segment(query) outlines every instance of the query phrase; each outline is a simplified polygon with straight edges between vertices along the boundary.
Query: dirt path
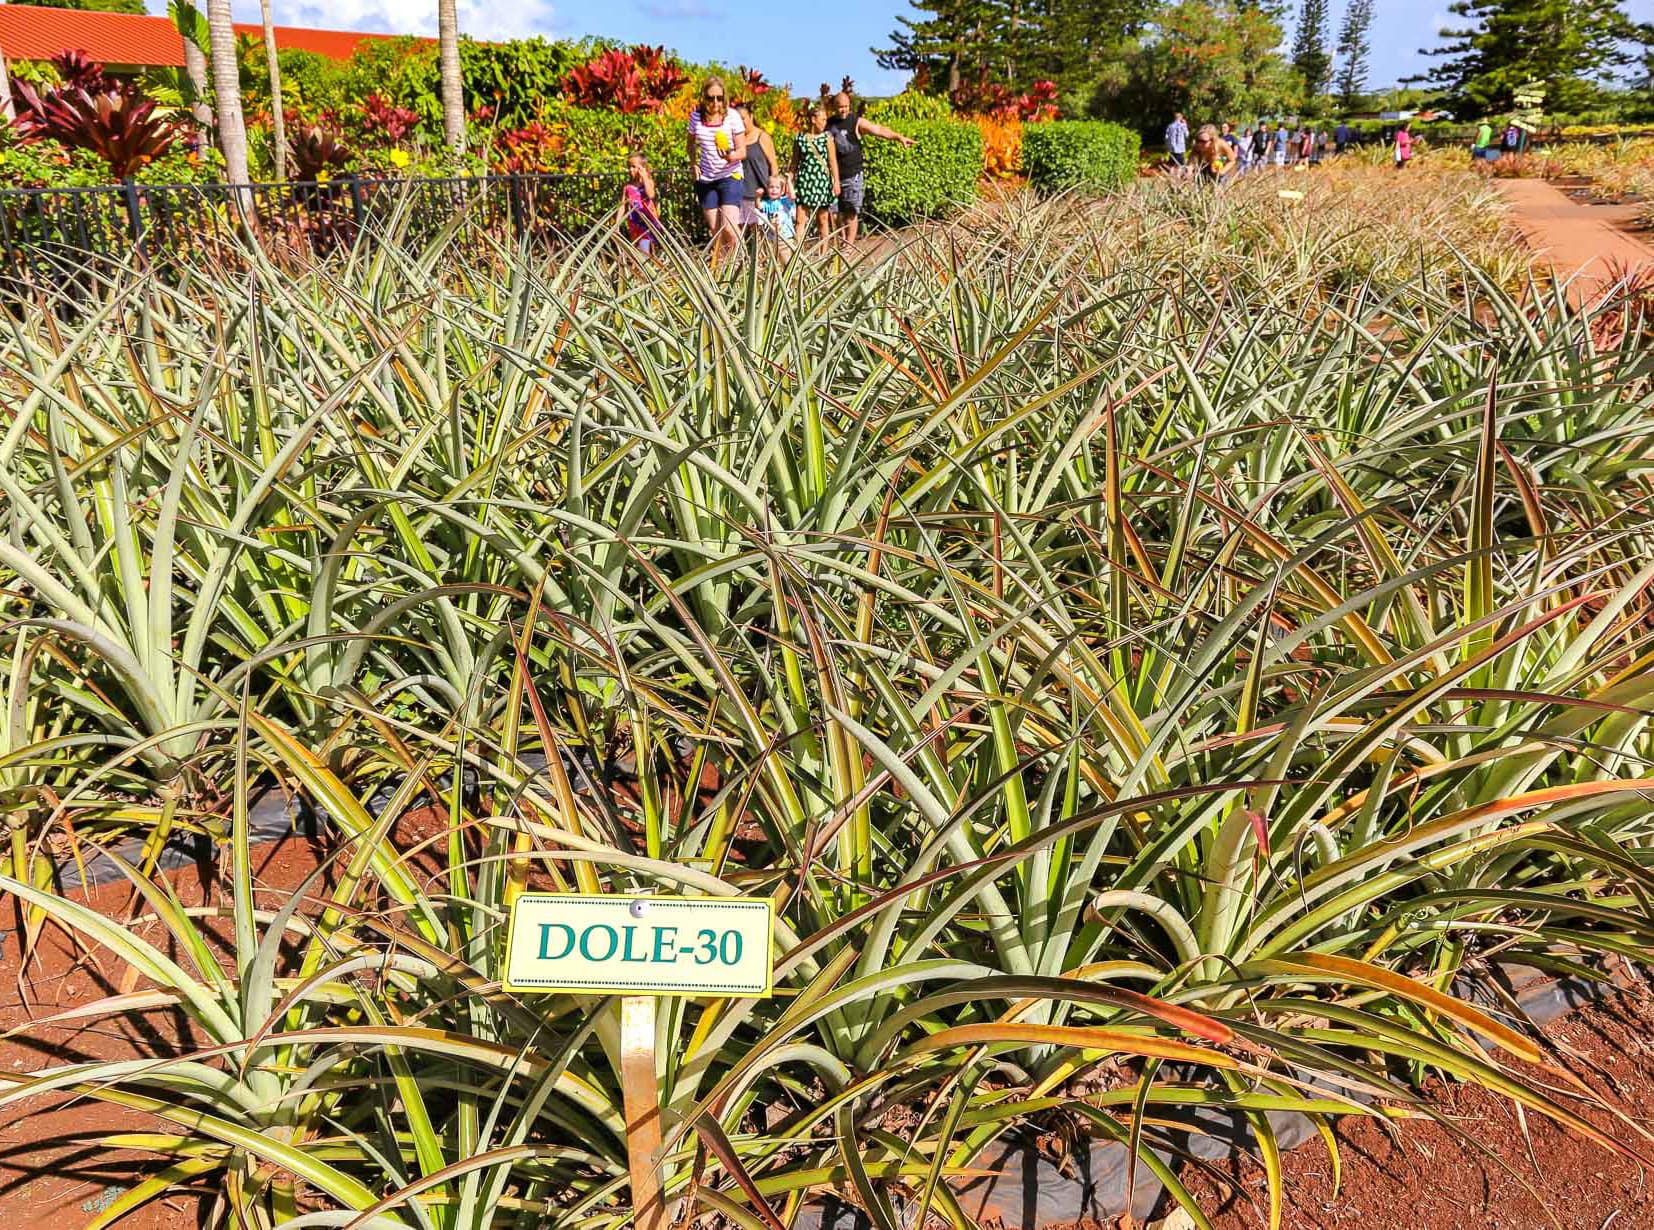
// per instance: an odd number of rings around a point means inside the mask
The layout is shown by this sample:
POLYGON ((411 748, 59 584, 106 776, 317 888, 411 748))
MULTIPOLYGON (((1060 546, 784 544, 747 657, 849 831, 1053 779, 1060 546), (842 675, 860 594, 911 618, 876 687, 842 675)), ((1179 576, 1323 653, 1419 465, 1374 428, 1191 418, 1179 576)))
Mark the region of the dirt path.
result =
POLYGON ((1535 179, 1500 179, 1496 183, 1512 208, 1513 220, 1542 264, 1549 265, 1559 279, 1570 279, 1570 298, 1575 302, 1588 301, 1605 286, 1642 267, 1654 268, 1654 251, 1621 228, 1636 216, 1636 207, 1579 204, 1549 183, 1535 179))

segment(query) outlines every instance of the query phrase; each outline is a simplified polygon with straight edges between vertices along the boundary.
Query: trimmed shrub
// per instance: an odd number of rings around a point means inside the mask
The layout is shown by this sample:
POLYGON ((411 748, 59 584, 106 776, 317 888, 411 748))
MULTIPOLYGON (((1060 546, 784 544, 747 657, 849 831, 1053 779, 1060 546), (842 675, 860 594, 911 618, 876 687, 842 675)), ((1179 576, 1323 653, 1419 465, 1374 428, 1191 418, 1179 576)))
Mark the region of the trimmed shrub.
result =
POLYGON ((900 120, 946 121, 953 118, 953 109, 945 98, 912 90, 908 90, 896 96, 871 102, 863 110, 868 119, 885 124, 900 120))
POLYGON ((867 212, 888 224, 896 225, 939 215, 975 200, 983 162, 983 141, 976 124, 966 121, 889 121, 887 126, 916 140, 913 148, 872 137, 864 142, 866 173, 867 212))
POLYGON ((1141 139, 1136 133, 1111 123, 1096 121, 1057 121, 1024 125, 1022 136, 1022 166, 1032 186, 1041 191, 1054 191, 1072 187, 1105 188, 1121 186, 1134 178, 1141 139))

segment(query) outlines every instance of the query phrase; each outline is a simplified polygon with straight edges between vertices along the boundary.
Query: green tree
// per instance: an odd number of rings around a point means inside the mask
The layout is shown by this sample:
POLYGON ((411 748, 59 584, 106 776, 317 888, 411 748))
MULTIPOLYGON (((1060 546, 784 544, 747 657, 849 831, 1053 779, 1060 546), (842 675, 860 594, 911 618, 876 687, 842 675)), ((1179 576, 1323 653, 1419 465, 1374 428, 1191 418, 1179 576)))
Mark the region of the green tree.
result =
POLYGON ((912 0, 912 12, 898 18, 887 47, 872 49, 882 67, 909 72, 922 87, 951 93, 963 85, 1000 83, 1022 91, 1043 78, 1058 82, 1068 100, 1089 98, 1097 83, 1119 72, 1158 8, 1160 0, 912 0))
POLYGON ((1048 0, 1038 30, 1050 57, 1046 62, 1032 64, 1038 75, 1056 81, 1073 111, 1092 109, 1071 107, 1074 99, 1090 99, 1117 89, 1138 46, 1160 8, 1159 0, 1048 0))
POLYGON ((98 12, 107 12, 143 15, 147 11, 143 0, 7 0, 7 2, 18 5, 98 12))
POLYGON ((1349 109, 1355 105, 1357 97, 1365 90, 1370 50, 1370 31, 1373 14, 1373 0, 1349 0, 1340 33, 1337 53, 1338 65, 1336 87, 1342 107, 1349 109))
POLYGON ((1292 63, 1303 82, 1306 100, 1317 99, 1326 92, 1331 80, 1332 58, 1328 50, 1328 0, 1301 0, 1292 52, 1292 63))
POLYGON ((1638 29, 1617 0, 1456 0, 1448 8, 1464 24, 1441 32, 1447 44, 1424 52, 1443 61, 1425 78, 1466 110, 1484 113, 1509 109, 1519 88, 1530 82, 1544 82, 1547 107, 1558 112, 1587 108, 1618 70, 1632 62, 1627 44, 1637 40, 1638 29))
POLYGON ((1296 77, 1279 53, 1282 37, 1278 9, 1234 0, 1183 0, 1162 10, 1127 63, 1125 82, 1117 94, 1098 102, 1097 113, 1155 134, 1175 110, 1183 110, 1192 124, 1227 119, 1239 121, 1289 108, 1297 101, 1296 77))
POLYGON ((897 16, 898 29, 891 34, 889 48, 872 50, 881 68, 909 72, 926 84, 939 86, 952 93, 966 80, 987 76, 1002 23, 1009 25, 1009 13, 995 0, 910 0, 915 16, 897 16))

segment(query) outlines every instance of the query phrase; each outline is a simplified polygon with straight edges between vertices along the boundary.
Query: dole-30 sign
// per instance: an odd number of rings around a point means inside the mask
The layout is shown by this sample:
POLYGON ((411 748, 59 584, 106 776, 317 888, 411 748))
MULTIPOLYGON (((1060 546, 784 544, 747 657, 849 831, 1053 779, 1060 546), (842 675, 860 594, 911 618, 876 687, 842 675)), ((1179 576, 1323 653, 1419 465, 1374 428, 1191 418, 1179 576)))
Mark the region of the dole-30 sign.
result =
POLYGON ((560 894, 524 894, 514 902, 507 945, 506 986, 511 991, 711 997, 759 997, 771 994, 773 909, 768 899, 560 894))

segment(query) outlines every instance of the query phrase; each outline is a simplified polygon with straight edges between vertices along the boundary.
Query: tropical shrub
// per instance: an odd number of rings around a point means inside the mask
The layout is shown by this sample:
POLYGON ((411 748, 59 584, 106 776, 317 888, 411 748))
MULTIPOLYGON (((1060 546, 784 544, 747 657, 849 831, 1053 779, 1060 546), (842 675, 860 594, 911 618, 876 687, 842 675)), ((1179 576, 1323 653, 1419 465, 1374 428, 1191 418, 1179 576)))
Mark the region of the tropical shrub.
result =
POLYGON ((1075 187, 1108 188, 1121 186, 1135 177, 1140 142, 1137 134, 1114 124, 1097 121, 1060 121, 1024 126, 1022 138, 1022 163, 1031 184, 1041 192, 1075 187))
POLYGON ((373 93, 363 99, 359 107, 360 126, 364 136, 370 142, 400 143, 411 136, 420 120, 418 113, 410 108, 394 105, 383 94, 373 93))
POLYGON ((739 65, 736 71, 736 86, 739 99, 754 105, 770 92, 773 88, 760 70, 744 65, 739 65))
POLYGON ((1001 180, 1014 179, 1022 174, 1022 142, 1023 122, 1016 118, 1001 118, 980 115, 971 117, 981 134, 983 143, 983 175, 990 179, 1001 180))
POLYGON ((17 126, 24 138, 47 138, 91 153, 107 165, 114 180, 133 176, 149 163, 165 155, 177 139, 177 129, 171 118, 159 110, 155 102, 127 90, 114 89, 93 93, 66 83, 43 97, 27 86, 21 86, 23 105, 18 108, 17 126))
POLYGON ((1004 85, 987 81, 963 85, 952 93, 953 108, 961 112, 987 115, 999 119, 1018 119, 1028 122, 1041 122, 1057 119, 1059 112, 1057 84, 1048 80, 1039 80, 1027 91, 1019 93, 1004 85))
POLYGON ((312 122, 299 124, 288 131, 288 141, 292 162, 294 178, 301 181, 324 180, 349 168, 354 158, 353 152, 345 143, 343 134, 335 120, 325 116, 312 122))
POLYGON ((114 181, 108 165, 92 151, 68 146, 49 138, 20 140, 12 126, 0 125, 0 187, 72 187, 105 185, 114 181))
MULTIPOLYGON (((354 102, 377 92, 396 105, 409 107, 419 113, 431 133, 441 133, 440 77, 435 42, 409 37, 362 40, 342 68, 337 98, 328 91, 323 106, 343 112, 354 102)), ((467 89, 465 103, 472 108, 480 102, 495 103, 493 90, 467 89)), ((462 64, 471 44, 468 40, 461 43, 462 64)))
MULTIPOLYGON (((280 70, 284 105, 290 109, 312 114, 325 110, 344 110, 353 101, 349 91, 352 75, 350 61, 339 61, 319 53, 291 48, 278 49, 278 62, 280 70)), ((267 75, 264 79, 264 93, 268 93, 267 75)), ((367 40, 362 46, 370 45, 376 40, 367 40)))
POLYGON ((516 129, 494 131, 490 138, 491 162, 499 170, 550 173, 624 173, 626 157, 633 148, 643 153, 657 170, 682 164, 684 153, 683 129, 679 124, 660 115, 573 106, 554 100, 542 109, 543 118, 516 129))
MULTIPOLYGON (((461 39, 460 56, 466 106, 491 106, 495 121, 505 127, 521 126, 540 116, 545 100, 559 96, 568 71, 590 59, 597 47, 590 39, 574 42, 533 37, 495 42, 461 39)), ((433 133, 440 133, 440 82, 434 59, 430 60, 432 75, 421 81, 419 102, 400 101, 419 110, 433 125, 433 133)))
POLYGON ((955 118, 953 111, 947 100, 938 96, 910 89, 892 97, 875 101, 868 104, 864 112, 868 118, 880 123, 904 120, 931 121, 947 121, 955 118))
POLYGON ((982 135, 975 124, 967 121, 889 121, 891 128, 914 139, 915 144, 911 149, 894 142, 871 139, 864 143, 867 211, 889 225, 937 216, 975 200, 983 162, 982 135))
POLYGON ((594 108, 609 108, 625 114, 656 111, 690 79, 682 68, 662 47, 636 45, 628 50, 610 49, 570 71, 562 83, 563 92, 577 105, 594 108))

